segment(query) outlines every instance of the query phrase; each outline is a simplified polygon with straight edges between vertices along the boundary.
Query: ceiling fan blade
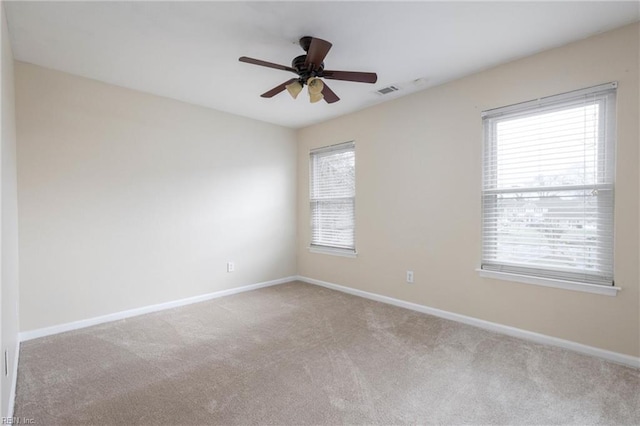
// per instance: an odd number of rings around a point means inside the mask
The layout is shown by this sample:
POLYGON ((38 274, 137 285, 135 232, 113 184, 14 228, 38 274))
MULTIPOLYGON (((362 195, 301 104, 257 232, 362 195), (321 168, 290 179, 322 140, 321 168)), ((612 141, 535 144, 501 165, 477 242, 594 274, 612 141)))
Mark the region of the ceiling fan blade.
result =
POLYGON ((305 65, 307 68, 312 64, 314 70, 318 68, 321 65, 332 46, 330 42, 320 39, 316 38, 312 38, 306 57, 305 61, 305 65))
POLYGON ((340 99, 328 86, 325 82, 323 88, 322 92, 325 101, 330 104, 339 101, 340 99))
POLYGON ((296 78, 293 78, 281 84, 266 92, 259 96, 266 98, 270 98, 281 92, 285 90, 287 85, 297 80, 296 78))
POLYGON ((323 70, 321 77, 329 79, 348 81, 356 82, 369 83, 375 83, 377 80, 377 73, 361 72, 343 71, 323 70))
POLYGON ((265 61, 247 57, 243 56, 239 58, 239 62, 243 62, 256 65, 272 68, 280 70, 289 71, 297 74, 296 70, 290 67, 285 66, 265 61))

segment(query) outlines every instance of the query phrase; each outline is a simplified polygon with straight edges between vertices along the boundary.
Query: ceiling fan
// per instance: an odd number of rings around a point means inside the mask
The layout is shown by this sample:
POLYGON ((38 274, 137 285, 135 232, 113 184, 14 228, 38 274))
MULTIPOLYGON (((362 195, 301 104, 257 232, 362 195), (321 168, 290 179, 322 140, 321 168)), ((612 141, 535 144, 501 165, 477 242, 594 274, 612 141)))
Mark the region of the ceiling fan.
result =
POLYGON ((318 38, 306 36, 299 40, 300 45, 306 53, 293 59, 291 67, 281 65, 247 57, 240 57, 239 61, 247 63, 296 73, 298 78, 293 78, 262 94, 261 97, 270 98, 286 89, 291 95, 295 99, 302 90, 303 86, 307 85, 311 103, 324 99, 328 103, 335 103, 340 99, 320 78, 365 83, 375 83, 377 79, 377 73, 345 71, 325 70, 323 61, 333 45, 329 42, 318 38))

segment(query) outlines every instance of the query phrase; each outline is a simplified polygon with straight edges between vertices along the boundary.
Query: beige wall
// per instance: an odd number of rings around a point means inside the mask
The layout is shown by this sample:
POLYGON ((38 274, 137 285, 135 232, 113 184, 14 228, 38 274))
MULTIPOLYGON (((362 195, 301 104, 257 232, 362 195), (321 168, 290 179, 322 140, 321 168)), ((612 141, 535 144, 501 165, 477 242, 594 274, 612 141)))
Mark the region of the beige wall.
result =
POLYGON ((295 251, 296 144, 293 130, 93 81, 16 61, 16 85, 20 246, 20 327, 25 331, 288 276, 296 274, 295 251), (235 261, 236 272, 226 273, 226 261, 235 261))
POLYGON ((9 412, 9 399, 14 378, 15 354, 18 340, 18 228, 16 181, 16 137, 15 114, 14 77, 14 64, 4 11, 4 4, 0 4, 1 39, 1 102, 0 106, 1 114, 1 149, 0 153, 1 161, 1 245, 0 249, 1 257, 1 283, 0 300, 1 324, 0 337, 2 352, 6 351, 9 359, 8 376, 4 375, 4 366, 2 366, 0 395, 1 405, 1 416, 6 417, 9 412))
POLYGON ((298 168, 298 270, 301 275, 582 343, 630 355, 639 356, 639 257, 638 201, 639 197, 638 66, 638 28, 636 24, 533 56, 299 131, 298 168), (619 81, 618 100, 615 274, 616 284, 624 289, 615 297, 480 278, 475 270, 480 262, 480 208, 482 125, 480 111, 608 82, 619 81), (356 140, 356 231, 357 259, 309 253, 308 149, 350 140, 356 140), (415 270, 415 284, 405 284, 405 270, 415 270))

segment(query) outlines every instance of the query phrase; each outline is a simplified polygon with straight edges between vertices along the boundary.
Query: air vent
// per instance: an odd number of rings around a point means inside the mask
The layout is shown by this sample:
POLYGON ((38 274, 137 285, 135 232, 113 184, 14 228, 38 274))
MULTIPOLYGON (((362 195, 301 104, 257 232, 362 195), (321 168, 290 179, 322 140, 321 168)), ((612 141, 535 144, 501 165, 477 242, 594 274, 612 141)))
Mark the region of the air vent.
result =
POLYGON ((399 90, 400 89, 396 86, 391 85, 383 88, 376 91, 377 94, 382 95, 386 95, 388 94, 399 90))

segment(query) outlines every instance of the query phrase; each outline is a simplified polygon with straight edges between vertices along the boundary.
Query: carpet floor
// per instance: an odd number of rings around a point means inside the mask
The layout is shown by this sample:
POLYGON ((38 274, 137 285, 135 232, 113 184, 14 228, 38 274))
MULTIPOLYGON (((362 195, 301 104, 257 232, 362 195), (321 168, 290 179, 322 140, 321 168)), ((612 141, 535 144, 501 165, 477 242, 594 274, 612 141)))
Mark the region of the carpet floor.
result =
POLYGON ((25 342, 21 347, 15 415, 43 425, 62 424, 218 424, 222 425, 393 424, 640 424, 640 371, 561 349, 528 342, 404 309, 302 283, 294 282, 25 342))

